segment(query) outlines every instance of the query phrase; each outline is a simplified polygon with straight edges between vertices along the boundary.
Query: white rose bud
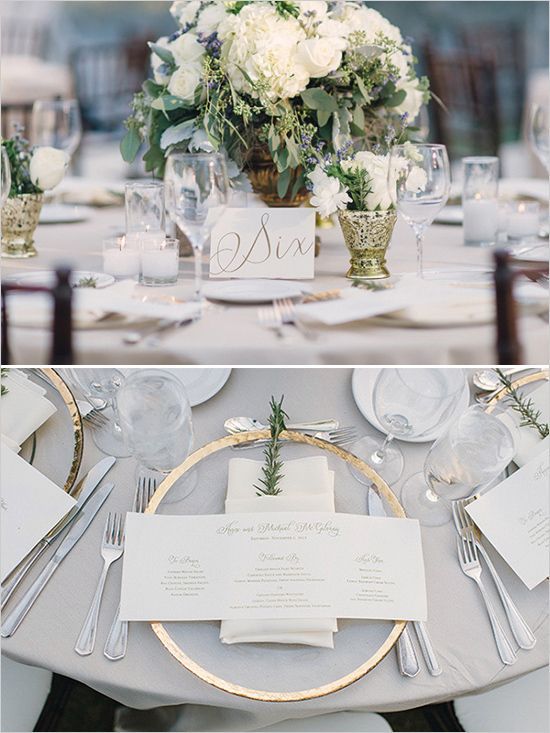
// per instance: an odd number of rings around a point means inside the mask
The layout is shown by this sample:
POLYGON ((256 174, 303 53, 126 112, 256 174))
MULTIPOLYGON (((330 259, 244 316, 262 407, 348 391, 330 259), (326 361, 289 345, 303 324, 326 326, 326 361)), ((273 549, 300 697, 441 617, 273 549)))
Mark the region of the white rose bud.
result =
POLYGON ((33 154, 30 163, 29 171, 31 179, 34 185, 43 191, 52 189, 60 183, 64 176, 70 161, 70 158, 66 152, 52 147, 38 147, 33 154))
POLYGON ((178 97, 191 104, 195 102, 195 92, 201 81, 201 75, 199 67, 191 65, 178 68, 174 73, 168 85, 168 89, 170 93, 178 97))
POLYGON ((330 72, 336 70, 340 65, 342 58, 342 51, 346 43, 338 38, 320 38, 318 39, 309 39, 302 41, 298 44, 296 56, 297 60, 308 73, 310 77, 317 78, 326 76, 330 72))

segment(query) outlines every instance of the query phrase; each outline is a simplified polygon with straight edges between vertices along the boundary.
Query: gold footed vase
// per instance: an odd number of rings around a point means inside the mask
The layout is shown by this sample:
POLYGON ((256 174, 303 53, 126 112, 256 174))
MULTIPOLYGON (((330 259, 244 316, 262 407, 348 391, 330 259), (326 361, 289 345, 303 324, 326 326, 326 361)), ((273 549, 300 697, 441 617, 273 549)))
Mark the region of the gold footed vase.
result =
POLYGON ((392 210, 380 211, 354 211, 342 210, 337 212, 345 243, 350 254, 350 267, 346 275, 347 279, 358 280, 382 279, 389 277, 390 273, 386 265, 386 255, 397 218, 396 212, 392 210))
POLYGON ((29 258, 37 255, 37 251, 34 245, 34 234, 38 224, 44 198, 43 194, 22 194, 6 200, 1 213, 2 245, 2 257, 17 258, 29 258))
POLYGON ((299 207, 309 199, 309 193, 305 187, 299 189, 293 199, 291 197, 295 182, 303 170, 299 167, 291 171, 291 176, 286 195, 282 198, 278 195, 277 187, 279 174, 267 146, 258 146, 251 149, 246 162, 246 170, 253 189, 268 207, 299 207))

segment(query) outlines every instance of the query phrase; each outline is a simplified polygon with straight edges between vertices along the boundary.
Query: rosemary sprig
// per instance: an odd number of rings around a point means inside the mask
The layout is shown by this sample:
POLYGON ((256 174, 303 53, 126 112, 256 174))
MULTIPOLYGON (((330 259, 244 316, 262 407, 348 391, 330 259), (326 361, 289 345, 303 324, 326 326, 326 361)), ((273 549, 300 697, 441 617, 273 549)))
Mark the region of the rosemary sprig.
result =
POLYGON ((508 395, 504 398, 511 403, 512 409, 521 415, 520 427, 528 427, 537 430, 542 439, 546 438, 550 432, 549 424, 540 421, 541 411, 536 409, 532 399, 526 397, 518 392, 509 377, 508 378, 500 368, 495 369, 500 382, 508 391, 508 395))
MULTIPOLYGON (((1 383, 0 390, 0 396, 3 396, 9 392, 9 389, 2 384, 1 383)), ((8 370, 5 368, 1 368, 0 371, 0 379, 5 377, 8 376, 8 370)))
POLYGON ((262 485, 254 485, 257 496, 270 495, 274 496, 280 494, 282 490, 278 485, 283 477, 282 469, 283 463, 280 457, 280 448, 279 437, 282 431, 286 430, 285 419, 289 417, 282 408, 284 396, 277 403, 272 395, 270 403, 271 411, 269 421, 271 437, 264 451, 265 462, 262 468, 263 478, 258 482, 262 485))
POLYGON ((79 279, 73 287, 76 288, 96 288, 97 282, 97 278, 92 276, 88 277, 83 277, 79 279))

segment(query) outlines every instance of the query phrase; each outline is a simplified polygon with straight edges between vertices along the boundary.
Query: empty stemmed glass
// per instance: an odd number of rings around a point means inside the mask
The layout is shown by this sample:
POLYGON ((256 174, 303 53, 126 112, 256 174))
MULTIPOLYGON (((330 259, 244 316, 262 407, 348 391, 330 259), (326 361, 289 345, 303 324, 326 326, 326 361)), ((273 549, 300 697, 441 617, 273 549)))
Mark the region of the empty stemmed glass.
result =
POLYGON ((79 105, 77 99, 64 99, 59 98, 51 100, 37 100, 33 106, 31 122, 31 139, 34 145, 41 146, 49 146, 63 150, 72 157, 79 145, 82 134, 82 126, 79 105))
POLYGON ((168 156, 165 175, 165 192, 167 209, 171 217, 190 240, 195 255, 195 300, 202 302, 202 254, 204 246, 214 226, 220 218, 227 206, 229 195, 229 185, 226 167, 225 157, 217 153, 198 153, 194 154, 174 152, 168 156))
POLYGON ((417 249, 417 277, 424 278, 423 259, 423 241, 426 228, 431 225, 435 217, 445 205, 449 197, 451 181, 449 161, 445 145, 407 143, 392 147, 388 177, 388 183, 390 196, 396 208, 411 227, 416 237, 417 249))
POLYGON ((408 516, 418 518, 423 525, 438 526, 451 521, 451 501, 469 496, 473 492, 492 483, 514 458, 518 439, 518 430, 513 420, 504 415, 488 414, 479 404, 470 407, 451 424, 447 431, 434 442, 425 460, 423 472, 413 475, 402 487, 401 500, 408 516))
POLYGON ((116 396, 124 381, 124 376, 118 369, 102 368, 74 368, 67 371, 69 380, 79 388, 95 409, 101 410, 109 419, 107 424, 94 428, 92 435, 95 444, 104 453, 117 457, 128 457, 130 453, 124 441, 120 424, 117 407, 116 396))
POLYGON ((531 112, 529 135, 532 148, 535 153, 550 174, 550 128, 549 109, 547 105, 533 105, 531 112))
POLYGON ((2 145, 1 150, 0 169, 1 177, 0 189, 1 199, 1 206, 3 207, 9 195, 11 184, 11 170, 9 158, 6 148, 2 145))
MULTIPOLYGON (((375 414, 381 426, 387 434, 383 441, 371 436, 364 437, 351 448, 352 452, 372 467, 390 485, 397 481, 403 472, 404 460, 402 450, 393 442, 395 438, 417 439, 439 433, 444 430, 454 415, 459 400, 465 389, 466 379, 462 369, 382 369, 373 389, 373 405, 375 414)), ((357 480, 365 484, 371 483, 366 477, 350 465, 350 471, 357 480)))

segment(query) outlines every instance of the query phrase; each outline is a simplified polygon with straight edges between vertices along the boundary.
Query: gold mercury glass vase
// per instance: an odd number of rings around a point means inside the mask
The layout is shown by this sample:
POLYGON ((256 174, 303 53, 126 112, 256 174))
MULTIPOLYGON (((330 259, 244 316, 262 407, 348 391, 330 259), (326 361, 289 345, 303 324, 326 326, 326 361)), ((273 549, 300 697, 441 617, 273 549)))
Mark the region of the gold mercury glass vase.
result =
POLYGON ((346 274, 346 278, 353 279, 366 280, 388 278, 390 274, 386 264, 386 254, 397 218, 396 210, 390 209, 383 211, 361 211, 339 210, 338 216, 345 242, 350 254, 350 268, 346 274))
POLYGON ((2 250, 2 257, 21 258, 26 258, 38 255, 34 244, 34 234, 38 224, 43 203, 44 195, 40 194, 21 194, 6 200, 1 212, 2 250))

